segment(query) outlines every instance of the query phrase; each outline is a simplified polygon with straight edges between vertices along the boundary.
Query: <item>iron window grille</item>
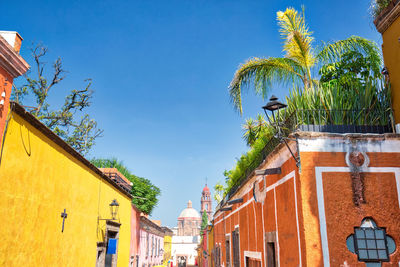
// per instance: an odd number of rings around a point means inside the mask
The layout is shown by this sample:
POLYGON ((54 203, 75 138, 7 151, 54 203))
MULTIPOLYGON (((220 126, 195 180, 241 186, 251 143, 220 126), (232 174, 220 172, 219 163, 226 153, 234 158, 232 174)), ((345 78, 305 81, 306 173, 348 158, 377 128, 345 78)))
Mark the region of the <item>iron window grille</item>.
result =
POLYGON ((389 252, 387 246, 386 232, 384 228, 373 228, 359 227, 355 227, 354 243, 355 251, 358 257, 359 261, 369 262, 384 261, 389 261, 389 252))

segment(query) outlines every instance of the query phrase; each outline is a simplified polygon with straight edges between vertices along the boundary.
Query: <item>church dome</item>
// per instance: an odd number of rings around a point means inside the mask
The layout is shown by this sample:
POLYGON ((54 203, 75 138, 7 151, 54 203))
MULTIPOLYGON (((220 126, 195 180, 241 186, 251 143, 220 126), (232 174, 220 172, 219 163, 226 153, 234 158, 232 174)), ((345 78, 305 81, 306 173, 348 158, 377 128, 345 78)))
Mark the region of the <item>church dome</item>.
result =
POLYGON ((200 213, 199 215, 198 211, 193 208, 192 207, 192 202, 189 200, 186 208, 180 213, 179 218, 201 218, 200 213))

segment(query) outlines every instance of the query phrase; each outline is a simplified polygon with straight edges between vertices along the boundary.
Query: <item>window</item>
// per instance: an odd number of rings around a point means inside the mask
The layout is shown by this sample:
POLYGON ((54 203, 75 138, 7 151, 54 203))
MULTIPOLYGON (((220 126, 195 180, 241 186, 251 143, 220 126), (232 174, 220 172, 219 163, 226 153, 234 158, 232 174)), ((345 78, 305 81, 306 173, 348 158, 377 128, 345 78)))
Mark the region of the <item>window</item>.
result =
POLYGON ((358 261, 367 262, 382 262, 389 261, 389 254, 394 252, 396 246, 394 240, 390 236, 386 235, 386 229, 378 227, 375 222, 372 218, 364 218, 360 226, 354 228, 354 233, 349 236, 346 241, 348 249, 353 253, 357 254, 358 261))
POLYGON ((236 228, 232 233, 232 237, 233 255, 233 267, 240 267, 240 255, 239 238, 239 228, 236 228))
POLYGON ((152 235, 151 249, 151 256, 155 255, 154 254, 154 238, 152 235))
POLYGON ((221 246, 217 244, 215 248, 213 249, 215 249, 214 258, 215 267, 219 267, 221 266, 220 261, 221 263, 220 247, 221 246))
POLYGON ((356 252, 358 255, 359 261, 377 261, 375 260, 384 261, 388 261, 389 257, 386 245, 386 241, 385 238, 386 234, 384 229, 375 229, 359 227, 355 229, 355 236, 354 234, 356 252))
POLYGON ((257 259, 249 258, 251 257, 246 257, 246 267, 261 267, 261 261, 257 259))
POLYGON ((230 267, 230 237, 228 236, 227 235, 225 243, 226 257, 226 266, 229 267, 230 267))
POLYGON ((267 252, 267 267, 275 267, 276 265, 275 247, 275 242, 267 242, 267 248, 266 246, 267 252))
POLYGON ((147 237, 146 235, 146 256, 149 256, 149 235, 150 234, 146 233, 147 237))
POLYGON ((274 267, 278 266, 277 263, 276 244, 276 232, 275 231, 271 232, 265 233, 265 254, 266 260, 265 258, 266 263, 266 267, 274 267))

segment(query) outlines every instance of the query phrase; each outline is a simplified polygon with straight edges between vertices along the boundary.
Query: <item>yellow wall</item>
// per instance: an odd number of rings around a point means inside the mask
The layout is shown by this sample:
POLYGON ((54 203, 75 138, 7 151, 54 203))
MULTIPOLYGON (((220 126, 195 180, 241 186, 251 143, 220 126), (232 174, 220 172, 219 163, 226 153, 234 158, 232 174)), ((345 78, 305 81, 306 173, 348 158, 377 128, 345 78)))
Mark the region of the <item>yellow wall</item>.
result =
POLYGON ((104 227, 104 220, 98 228, 97 219, 99 214, 102 218, 110 218, 109 203, 115 198, 120 203, 119 212, 121 226, 118 246, 118 266, 128 266, 129 262, 130 230, 130 221, 131 203, 130 199, 106 182, 101 180, 99 176, 69 154, 13 112, 8 128, 0 168, 0 218, 1 222, 0 231, 1 240, 0 245, 0 266, 95 266, 97 242, 102 240, 101 231, 104 227), (65 231, 61 233, 62 222, 61 213, 66 208, 68 217, 65 221, 65 231))
POLYGON ((392 93, 392 102, 393 108, 395 112, 395 122, 400 124, 400 44, 399 40, 400 34, 400 17, 398 17, 391 25, 382 35, 383 41, 383 45, 382 47, 385 65, 389 72, 390 81, 391 85, 392 93))
POLYGON ((167 265, 169 259, 170 261, 171 257, 171 253, 172 241, 172 236, 170 236, 166 235, 165 237, 164 235, 164 249, 163 247, 164 252, 163 253, 164 257, 163 261, 163 265, 167 265))
POLYGON ((207 252, 209 256, 208 257, 208 266, 210 266, 210 267, 214 265, 213 258, 213 254, 212 254, 214 250, 214 228, 209 226, 208 227, 208 232, 207 230, 208 236, 208 240, 207 238, 208 243, 207 248, 208 251, 207 252))

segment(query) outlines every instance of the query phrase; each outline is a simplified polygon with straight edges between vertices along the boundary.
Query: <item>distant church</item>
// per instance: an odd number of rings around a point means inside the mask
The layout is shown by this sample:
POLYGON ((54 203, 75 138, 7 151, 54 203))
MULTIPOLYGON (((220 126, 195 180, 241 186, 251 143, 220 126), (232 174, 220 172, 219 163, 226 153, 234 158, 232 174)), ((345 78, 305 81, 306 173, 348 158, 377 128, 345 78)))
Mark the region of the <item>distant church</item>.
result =
POLYGON ((183 262, 189 266, 194 265, 197 254, 196 249, 200 241, 200 231, 203 211, 206 211, 209 222, 212 217, 212 200, 210 191, 206 184, 202 191, 201 200, 201 208, 200 213, 192 207, 192 202, 189 200, 186 208, 182 210, 177 220, 177 227, 173 228, 174 235, 172 238, 172 246, 171 250, 172 258, 174 262, 174 266, 183 266, 183 262))
POLYGON ((196 236, 200 235, 200 231, 203 211, 206 211, 208 218, 209 222, 212 218, 212 201, 211 194, 210 190, 206 184, 202 191, 201 200, 201 206, 200 213, 192 207, 192 202, 189 200, 186 208, 179 214, 178 220, 177 227, 173 228, 174 232, 174 235, 179 236, 196 236))
POLYGON ((211 193, 209 189, 206 184, 204 188, 203 188, 201 200, 201 211, 200 213, 202 217, 204 211, 206 211, 206 212, 208 216, 208 221, 210 222, 212 218, 212 202, 211 193))

